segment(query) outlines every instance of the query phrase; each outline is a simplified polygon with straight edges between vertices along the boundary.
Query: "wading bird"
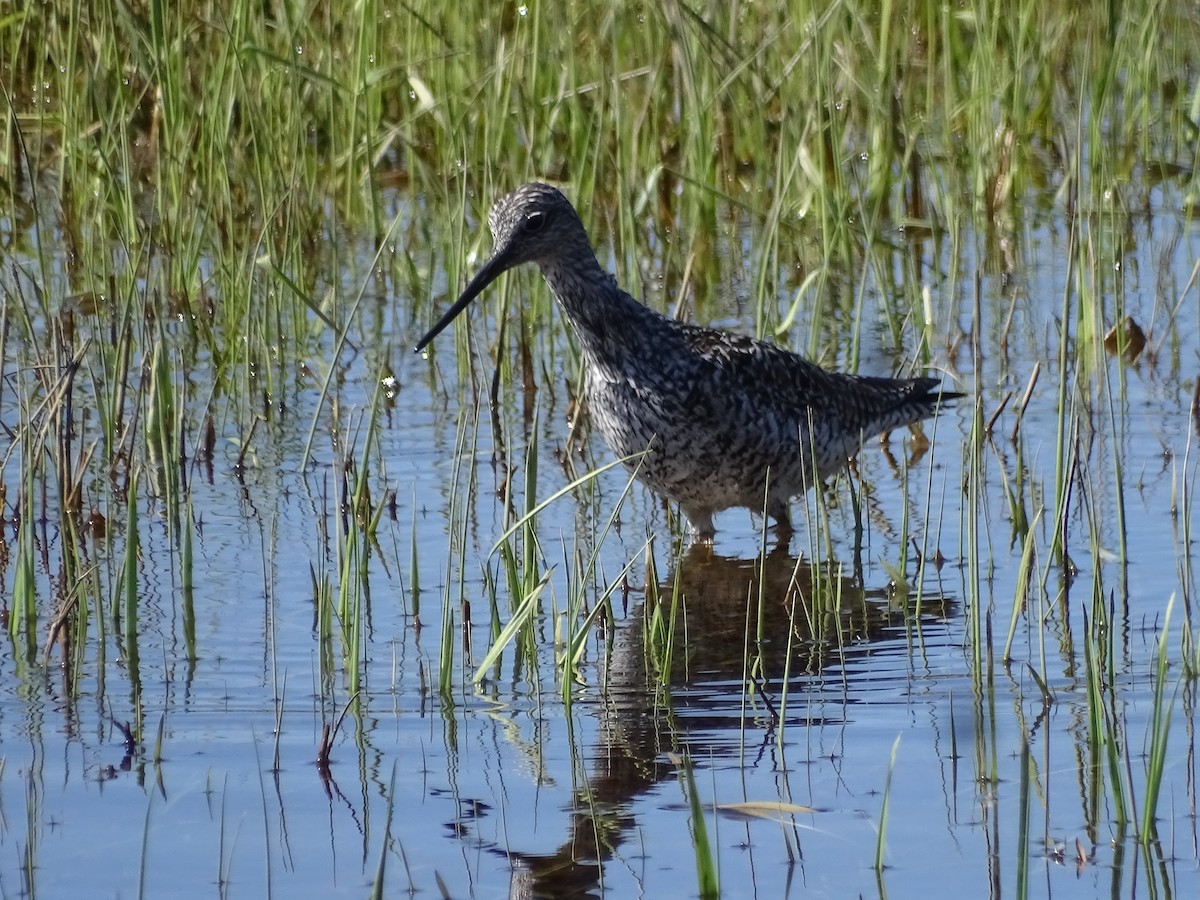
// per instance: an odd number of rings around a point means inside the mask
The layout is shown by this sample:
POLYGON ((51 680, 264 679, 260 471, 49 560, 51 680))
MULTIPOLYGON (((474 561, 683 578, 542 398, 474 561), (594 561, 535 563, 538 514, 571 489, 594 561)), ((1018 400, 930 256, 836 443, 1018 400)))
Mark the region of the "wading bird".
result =
POLYGON ((746 507, 773 517, 781 535, 791 534, 789 500, 846 465, 867 438, 932 416, 942 403, 963 395, 940 390, 937 378, 892 379, 830 372, 783 348, 746 336, 713 330, 667 318, 632 298, 599 264, 578 214, 560 190, 542 183, 523 185, 493 205, 489 217, 495 252, 446 313, 418 343, 419 352, 502 273, 525 263, 536 263, 578 337, 583 357, 590 418, 611 450, 653 491, 679 504, 697 539, 708 540, 714 535, 713 514, 730 507, 746 507))

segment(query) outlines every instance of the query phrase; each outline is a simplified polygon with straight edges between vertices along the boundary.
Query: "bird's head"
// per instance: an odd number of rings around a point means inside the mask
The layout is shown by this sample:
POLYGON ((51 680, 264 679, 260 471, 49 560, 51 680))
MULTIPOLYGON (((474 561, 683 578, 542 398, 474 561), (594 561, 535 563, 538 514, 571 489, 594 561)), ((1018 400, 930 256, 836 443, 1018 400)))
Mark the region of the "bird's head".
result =
POLYGON ((495 203, 489 212, 488 221, 493 237, 493 255, 468 284, 459 298, 421 340, 416 349, 421 351, 490 284, 504 272, 528 262, 543 263, 570 250, 580 242, 590 253, 585 232, 574 209, 564 195, 555 187, 542 183, 530 183, 521 186, 495 203))

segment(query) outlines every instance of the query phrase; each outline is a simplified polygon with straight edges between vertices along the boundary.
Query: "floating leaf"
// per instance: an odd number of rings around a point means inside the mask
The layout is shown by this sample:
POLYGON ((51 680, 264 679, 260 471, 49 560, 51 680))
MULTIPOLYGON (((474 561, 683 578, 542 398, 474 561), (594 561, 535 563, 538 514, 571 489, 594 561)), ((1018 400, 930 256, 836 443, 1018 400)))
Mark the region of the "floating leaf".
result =
POLYGON ((720 810, 750 817, 767 818, 773 819, 780 816, 815 813, 820 811, 816 808, 780 801, 748 801, 737 803, 718 804, 716 808, 720 810))

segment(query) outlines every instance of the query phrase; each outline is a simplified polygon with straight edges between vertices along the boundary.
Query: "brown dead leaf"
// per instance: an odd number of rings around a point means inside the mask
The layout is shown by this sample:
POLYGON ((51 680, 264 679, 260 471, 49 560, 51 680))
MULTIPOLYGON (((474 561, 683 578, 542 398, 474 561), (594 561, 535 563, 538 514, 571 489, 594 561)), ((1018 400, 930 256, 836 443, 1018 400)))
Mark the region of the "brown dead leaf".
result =
POLYGON ((1115 356, 1121 353, 1127 362, 1132 362, 1137 359, 1145 348, 1147 342, 1146 335, 1138 324, 1128 315, 1119 325, 1113 326, 1105 336, 1104 341, 1105 350, 1111 355, 1115 356))

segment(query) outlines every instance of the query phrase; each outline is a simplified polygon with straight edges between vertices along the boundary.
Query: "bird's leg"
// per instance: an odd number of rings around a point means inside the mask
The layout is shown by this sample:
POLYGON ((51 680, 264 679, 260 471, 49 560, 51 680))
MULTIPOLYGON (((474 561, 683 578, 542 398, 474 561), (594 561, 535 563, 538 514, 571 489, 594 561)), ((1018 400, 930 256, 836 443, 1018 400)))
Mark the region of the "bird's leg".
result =
POLYGON ((787 498, 770 498, 767 504, 766 512, 769 517, 775 520, 775 533, 780 542, 787 542, 795 532, 791 522, 789 504, 787 498))
POLYGON ((712 511, 698 508, 687 508, 681 506, 681 510, 690 524, 692 543, 711 544, 715 536, 715 528, 712 516, 712 511))

